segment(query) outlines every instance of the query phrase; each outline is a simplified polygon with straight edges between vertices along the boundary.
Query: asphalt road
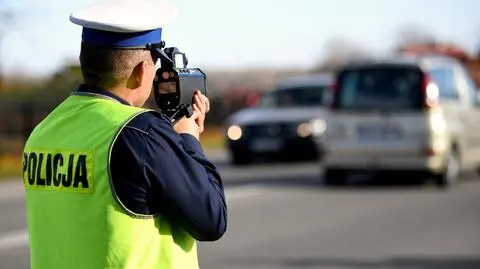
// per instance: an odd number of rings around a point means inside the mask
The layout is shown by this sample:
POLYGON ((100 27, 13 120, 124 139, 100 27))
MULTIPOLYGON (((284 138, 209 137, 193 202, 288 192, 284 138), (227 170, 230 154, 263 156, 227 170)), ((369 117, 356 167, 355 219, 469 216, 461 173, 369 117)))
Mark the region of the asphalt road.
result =
MULTIPOLYGON (((202 269, 211 268, 227 269, 234 268, 262 268, 383 269, 480 269, 480 180, 470 175, 451 191, 444 191, 428 186, 354 184, 348 187, 333 189, 323 187, 318 180, 319 167, 314 163, 280 164, 264 164, 241 168, 232 168, 224 162, 217 162, 225 179, 229 211, 229 225, 227 234, 219 241, 199 244, 200 265, 202 269)), ((0 269, 28 268, 28 251, 22 186, 15 183, 1 183, 0 188, 0 269)))

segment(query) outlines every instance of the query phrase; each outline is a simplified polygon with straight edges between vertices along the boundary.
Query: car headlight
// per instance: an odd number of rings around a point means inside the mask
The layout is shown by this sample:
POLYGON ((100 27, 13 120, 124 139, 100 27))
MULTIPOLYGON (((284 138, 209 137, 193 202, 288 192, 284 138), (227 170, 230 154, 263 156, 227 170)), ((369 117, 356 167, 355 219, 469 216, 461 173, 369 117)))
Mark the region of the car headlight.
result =
POLYGON ((297 126, 297 134, 298 136, 303 138, 309 136, 311 133, 311 129, 308 123, 302 123, 297 126))
POLYGON ((311 132, 316 135, 319 135, 324 133, 326 129, 326 124, 325 120, 321 119, 314 119, 310 122, 309 126, 310 125, 311 132))
POLYGON ((227 130, 227 137, 231 140, 235 141, 240 139, 242 137, 243 133, 242 129, 240 126, 236 125, 231 125, 227 130))

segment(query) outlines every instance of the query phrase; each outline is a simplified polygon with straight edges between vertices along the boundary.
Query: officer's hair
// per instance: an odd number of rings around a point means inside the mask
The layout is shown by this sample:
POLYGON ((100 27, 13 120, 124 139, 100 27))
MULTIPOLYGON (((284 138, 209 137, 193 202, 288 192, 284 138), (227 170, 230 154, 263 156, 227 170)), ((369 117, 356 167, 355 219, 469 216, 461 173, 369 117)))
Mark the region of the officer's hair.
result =
POLYGON ((109 88, 117 86, 118 84, 126 81, 132 73, 135 67, 143 60, 147 60, 150 54, 147 50, 131 49, 115 49, 98 47, 82 43, 79 60, 80 60, 81 68, 84 81, 87 84, 109 88))

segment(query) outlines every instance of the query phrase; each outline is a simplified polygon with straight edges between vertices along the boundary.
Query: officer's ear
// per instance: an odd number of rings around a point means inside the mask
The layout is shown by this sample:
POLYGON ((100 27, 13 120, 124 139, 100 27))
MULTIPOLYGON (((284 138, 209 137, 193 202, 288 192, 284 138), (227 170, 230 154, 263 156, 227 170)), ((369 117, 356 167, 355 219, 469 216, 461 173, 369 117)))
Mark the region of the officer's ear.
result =
POLYGON ((146 85, 148 85, 148 78, 147 73, 148 75, 148 69, 149 65, 147 61, 143 60, 135 66, 131 75, 131 83, 134 84, 131 88, 141 88, 146 85))

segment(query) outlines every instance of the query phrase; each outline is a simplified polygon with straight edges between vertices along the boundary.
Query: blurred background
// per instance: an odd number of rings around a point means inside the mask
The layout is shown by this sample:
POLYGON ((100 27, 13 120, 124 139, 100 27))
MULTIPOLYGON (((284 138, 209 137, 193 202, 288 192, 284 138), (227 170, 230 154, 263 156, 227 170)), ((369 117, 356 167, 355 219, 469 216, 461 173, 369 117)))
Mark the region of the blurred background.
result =
MULTIPOLYGON (((322 89, 331 89, 336 71, 354 61, 372 59, 396 53, 406 46, 447 47, 450 55, 466 67, 476 86, 480 88, 480 2, 473 0, 334 0, 250 0, 236 1, 204 0, 200 1, 174 0, 180 10, 177 20, 163 30, 167 46, 175 46, 188 55, 189 67, 201 67, 208 76, 208 96, 213 107, 207 118, 207 127, 201 141, 207 154, 222 172, 231 207, 230 230, 221 242, 200 245, 201 264, 206 268, 398 268, 433 269, 480 268, 479 198, 480 186, 471 175, 466 177, 471 180, 448 193, 415 186, 370 186, 366 188, 346 187, 339 190, 324 188, 321 183, 322 166, 316 144, 309 144, 296 155, 301 155, 311 148, 316 152, 301 162, 261 162, 254 164, 234 157, 229 142, 239 134, 231 126, 233 117, 250 108, 268 107, 268 94, 280 89, 288 79, 297 78, 296 85, 305 88, 308 78, 321 75, 322 89), (252 164, 238 168, 237 164, 252 164)), ((80 46, 81 28, 68 22, 70 11, 95 2, 95 0, 49 1, 20 0, 14 1, 0 0, 0 213, 0 268, 27 268, 28 262, 21 180, 21 153, 26 139, 36 124, 73 91, 82 81, 78 60, 80 46)), ((323 100, 308 104, 309 109, 322 106, 323 100)), ((280 117, 274 108, 267 117, 280 117)), ((295 130, 302 137, 303 124, 295 130)), ((147 105, 156 108, 151 99, 147 105)))

